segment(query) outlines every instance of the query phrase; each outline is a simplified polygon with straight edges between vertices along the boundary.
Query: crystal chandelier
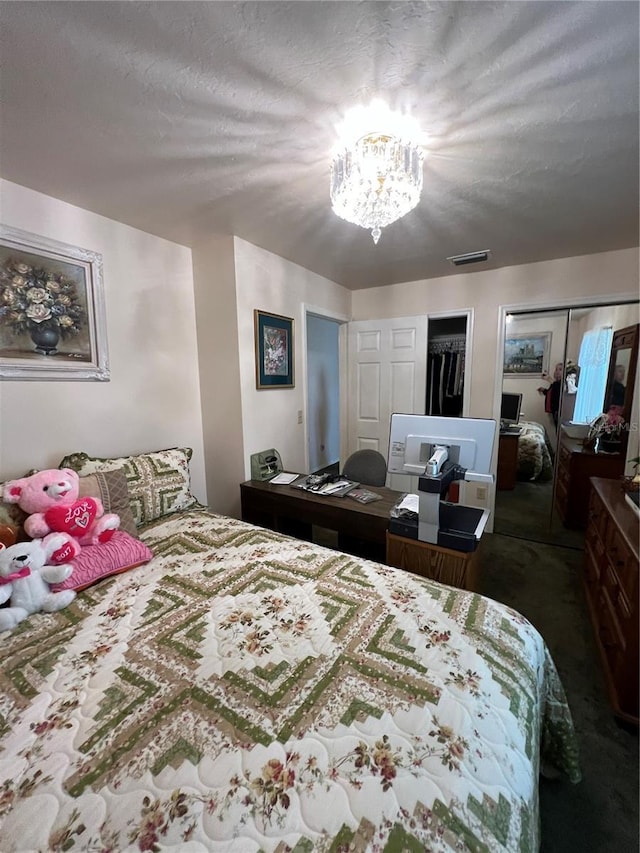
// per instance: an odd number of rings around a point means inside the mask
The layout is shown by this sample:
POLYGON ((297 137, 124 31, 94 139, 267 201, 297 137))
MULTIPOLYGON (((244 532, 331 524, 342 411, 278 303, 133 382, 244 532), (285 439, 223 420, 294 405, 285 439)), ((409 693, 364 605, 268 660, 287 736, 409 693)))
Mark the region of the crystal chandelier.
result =
POLYGON ((341 140, 334 150, 331 166, 331 183, 330 192, 333 210, 341 218, 370 230, 376 245, 380 237, 382 229, 410 212, 419 202, 423 180, 423 152, 417 141, 419 134, 417 127, 408 117, 392 112, 381 102, 374 102, 369 109, 359 108, 348 114, 341 131, 341 140))

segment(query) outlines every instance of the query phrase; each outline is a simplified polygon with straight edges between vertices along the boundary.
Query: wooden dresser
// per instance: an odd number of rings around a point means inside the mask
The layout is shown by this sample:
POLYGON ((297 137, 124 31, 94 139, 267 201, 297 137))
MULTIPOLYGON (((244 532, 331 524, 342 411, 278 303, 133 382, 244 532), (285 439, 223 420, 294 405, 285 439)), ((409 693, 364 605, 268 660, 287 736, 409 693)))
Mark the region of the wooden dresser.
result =
POLYGON ((638 625, 639 517, 626 501, 619 481, 595 478, 591 482, 588 523, 585 541, 585 571, 584 578, 588 604, 603 665, 610 698, 615 714, 628 722, 638 725, 638 694, 639 684, 638 625))
POLYGON ((572 440, 562 434, 558 449, 558 459, 554 497, 554 504, 564 525, 568 528, 583 529, 587 526, 589 492, 589 481, 591 477, 610 478, 620 478, 624 472, 625 458, 624 454, 614 454, 596 453, 583 447, 581 440, 572 440))

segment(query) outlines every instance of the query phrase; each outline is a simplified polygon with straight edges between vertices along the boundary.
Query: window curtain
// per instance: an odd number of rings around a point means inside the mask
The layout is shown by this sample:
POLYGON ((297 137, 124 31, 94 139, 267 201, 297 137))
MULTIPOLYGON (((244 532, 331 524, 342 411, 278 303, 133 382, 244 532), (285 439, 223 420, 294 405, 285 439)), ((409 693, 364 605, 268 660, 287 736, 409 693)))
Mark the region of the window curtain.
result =
POLYGON ((588 331, 584 336, 581 344, 578 364, 580 368, 573 422, 584 423, 589 423, 603 411, 604 400, 613 334, 613 329, 609 327, 588 331))

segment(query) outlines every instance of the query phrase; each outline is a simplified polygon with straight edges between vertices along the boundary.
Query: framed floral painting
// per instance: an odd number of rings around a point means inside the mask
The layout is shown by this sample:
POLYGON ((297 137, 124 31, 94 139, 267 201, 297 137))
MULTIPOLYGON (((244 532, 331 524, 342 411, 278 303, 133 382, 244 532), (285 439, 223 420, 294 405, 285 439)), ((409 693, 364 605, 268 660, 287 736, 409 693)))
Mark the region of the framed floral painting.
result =
POLYGON ((256 368, 256 389, 294 388, 294 362, 293 319, 261 311, 255 309, 254 317, 256 368))
POLYGON ((109 380, 109 373, 101 254, 0 225, 0 378, 12 380, 109 380))

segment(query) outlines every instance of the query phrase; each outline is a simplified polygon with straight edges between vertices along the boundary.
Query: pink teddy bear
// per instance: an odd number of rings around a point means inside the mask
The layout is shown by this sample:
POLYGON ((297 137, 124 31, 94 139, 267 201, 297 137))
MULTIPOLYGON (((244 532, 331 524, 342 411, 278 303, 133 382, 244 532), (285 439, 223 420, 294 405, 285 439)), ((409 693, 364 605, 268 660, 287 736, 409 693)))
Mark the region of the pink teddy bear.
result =
POLYGON ((50 562, 56 564, 65 563, 79 554, 82 546, 98 544, 108 541, 119 526, 121 520, 117 514, 105 513, 102 502, 97 498, 89 497, 79 498, 79 476, 71 468, 43 470, 24 478, 6 482, 3 491, 3 500, 8 503, 15 503, 29 515, 24 524, 25 533, 33 539, 47 537, 51 534, 66 534, 66 543, 51 555, 50 562))

